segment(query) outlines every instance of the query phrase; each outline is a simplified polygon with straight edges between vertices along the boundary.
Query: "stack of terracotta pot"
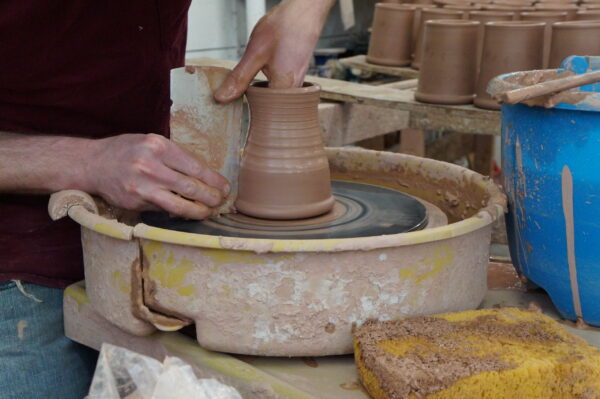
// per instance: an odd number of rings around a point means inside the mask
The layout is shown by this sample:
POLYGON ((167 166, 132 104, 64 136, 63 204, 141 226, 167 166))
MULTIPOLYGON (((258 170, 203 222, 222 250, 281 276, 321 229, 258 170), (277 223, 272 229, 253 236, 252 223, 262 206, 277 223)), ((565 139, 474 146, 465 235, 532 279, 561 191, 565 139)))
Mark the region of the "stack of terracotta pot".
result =
POLYGON ((415 0, 411 3, 401 0, 389 0, 376 4, 371 38, 367 59, 368 63, 402 67, 410 66, 421 71, 417 91, 415 97, 418 101, 447 104, 465 104, 473 102, 477 106, 490 109, 498 109, 499 105, 486 94, 486 86, 490 79, 500 74, 523 70, 559 67, 562 60, 570 55, 600 55, 600 0, 415 0))

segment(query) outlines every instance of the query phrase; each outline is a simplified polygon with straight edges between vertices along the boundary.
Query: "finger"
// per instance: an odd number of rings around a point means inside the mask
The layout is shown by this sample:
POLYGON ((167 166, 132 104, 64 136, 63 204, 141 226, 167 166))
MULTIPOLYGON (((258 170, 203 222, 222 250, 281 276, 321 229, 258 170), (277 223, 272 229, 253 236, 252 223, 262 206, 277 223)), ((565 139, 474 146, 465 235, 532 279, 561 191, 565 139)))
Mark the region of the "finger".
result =
POLYGON ((222 203, 224 197, 221 191, 202 182, 192 177, 187 176, 161 165, 153 173, 150 177, 162 185, 167 190, 175 192, 188 199, 202 203, 210 207, 216 207, 222 203))
POLYGON ((148 194, 148 200, 150 201, 171 214, 187 218, 200 220, 209 217, 211 214, 211 209, 202 204, 190 201, 180 197, 166 190, 155 190, 148 194))
POLYGON ((242 96, 252 81, 268 60, 270 42, 263 39, 265 36, 252 33, 248 46, 241 60, 229 74, 225 80, 215 92, 214 96, 216 100, 221 103, 228 103, 242 96))
POLYGON ((207 185, 218 189, 225 197, 230 193, 230 187, 229 183, 225 177, 210 168, 202 161, 186 150, 181 148, 175 144, 171 144, 165 152, 162 158, 163 163, 169 168, 173 169, 187 176, 192 177, 201 181, 207 185))

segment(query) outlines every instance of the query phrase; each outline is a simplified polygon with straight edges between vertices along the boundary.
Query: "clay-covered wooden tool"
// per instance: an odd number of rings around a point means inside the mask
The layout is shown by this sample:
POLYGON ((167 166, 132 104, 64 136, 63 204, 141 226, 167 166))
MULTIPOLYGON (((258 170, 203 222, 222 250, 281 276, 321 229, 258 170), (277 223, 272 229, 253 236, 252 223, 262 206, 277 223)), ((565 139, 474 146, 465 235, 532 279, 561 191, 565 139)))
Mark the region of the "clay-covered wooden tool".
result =
POLYGON ((562 91, 594 83, 600 82, 600 70, 577 75, 571 75, 566 77, 548 81, 496 94, 495 98, 500 102, 506 104, 514 104, 542 96, 556 93, 562 91))

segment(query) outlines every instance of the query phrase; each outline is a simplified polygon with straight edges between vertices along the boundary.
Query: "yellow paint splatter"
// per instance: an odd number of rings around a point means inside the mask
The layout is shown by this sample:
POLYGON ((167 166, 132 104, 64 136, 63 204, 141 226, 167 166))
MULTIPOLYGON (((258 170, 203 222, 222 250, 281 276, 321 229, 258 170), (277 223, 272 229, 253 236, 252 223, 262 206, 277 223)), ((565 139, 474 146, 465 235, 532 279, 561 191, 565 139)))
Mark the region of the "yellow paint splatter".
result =
POLYGON ((150 261, 149 268, 149 273, 150 277, 160 282, 164 287, 177 289, 184 288, 184 292, 189 292, 190 288, 182 287, 186 282, 186 275, 195 268, 195 265, 184 257, 180 260, 176 260, 173 251, 169 250, 165 250, 162 244, 157 242, 148 242, 144 247, 144 251, 147 257, 150 261))
POLYGON ((195 293, 196 291, 195 287, 192 285, 186 285, 188 286, 184 286, 177 289, 178 294, 182 296, 189 296, 195 293))
POLYGON ((230 297, 232 292, 231 288, 227 285, 222 285, 221 287, 225 293, 226 296, 229 297, 230 297))
POLYGON ((432 254, 425 257, 424 261, 419 265, 410 266, 399 270, 399 277, 404 280, 412 279, 419 284, 423 281, 435 276, 445 269, 448 266, 452 264, 454 256, 454 250, 448 245, 440 245, 435 248, 432 254))
POLYGON ((130 294, 131 292, 131 285, 129 281, 125 278, 121 272, 122 271, 116 270, 112 275, 113 284, 122 292, 126 294, 130 294))

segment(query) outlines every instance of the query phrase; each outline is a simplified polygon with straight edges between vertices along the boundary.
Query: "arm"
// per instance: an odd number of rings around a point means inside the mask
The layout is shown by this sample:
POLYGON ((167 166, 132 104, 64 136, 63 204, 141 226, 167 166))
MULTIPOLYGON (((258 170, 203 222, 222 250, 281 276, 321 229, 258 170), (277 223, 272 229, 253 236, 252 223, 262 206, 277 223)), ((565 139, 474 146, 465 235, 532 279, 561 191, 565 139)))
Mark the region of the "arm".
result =
POLYGON ((269 80, 269 87, 278 88, 298 87, 302 85, 313 52, 329 11, 334 4, 336 0, 286 0, 279 5, 275 7, 260 20, 255 27, 250 37, 249 42, 243 57, 215 94, 217 101, 225 103, 232 101, 242 95, 258 72, 262 70, 269 80))
POLYGON ((99 140, 56 136, 32 136, 0 132, 0 193, 31 193, 38 194, 49 193, 65 189, 76 189, 101 196, 114 205, 128 209, 141 210, 163 209, 173 214, 201 220, 211 214, 211 208, 219 205, 230 190, 226 179, 197 160, 194 156, 163 137, 152 134, 126 134, 99 140))

